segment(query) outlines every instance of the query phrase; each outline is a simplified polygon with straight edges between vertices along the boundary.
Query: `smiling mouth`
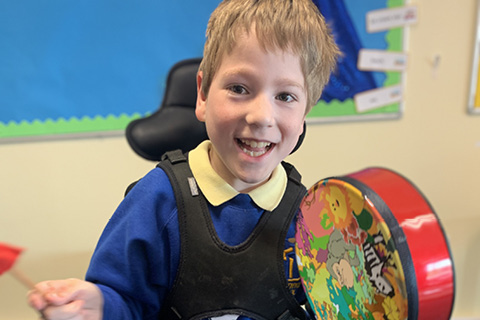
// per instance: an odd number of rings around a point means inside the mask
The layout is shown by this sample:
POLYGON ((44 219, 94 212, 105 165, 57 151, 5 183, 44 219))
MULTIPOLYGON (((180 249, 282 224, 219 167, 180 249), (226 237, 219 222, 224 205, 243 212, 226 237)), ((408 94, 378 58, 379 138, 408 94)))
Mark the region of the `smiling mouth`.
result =
POLYGON ((241 139, 237 139, 237 142, 242 151, 247 154, 253 157, 259 157, 263 155, 267 152, 272 148, 273 144, 269 142, 260 142, 251 140, 241 139))

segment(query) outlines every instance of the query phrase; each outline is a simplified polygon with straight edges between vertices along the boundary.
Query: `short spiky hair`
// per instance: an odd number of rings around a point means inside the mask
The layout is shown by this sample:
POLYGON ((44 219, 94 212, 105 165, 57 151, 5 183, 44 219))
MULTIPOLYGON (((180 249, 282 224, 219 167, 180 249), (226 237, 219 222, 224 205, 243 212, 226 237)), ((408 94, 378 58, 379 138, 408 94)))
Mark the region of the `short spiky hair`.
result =
POLYGON ((254 25, 258 40, 265 50, 277 49, 286 50, 291 50, 299 56, 307 90, 307 113, 316 104, 335 66, 339 52, 327 24, 312 0, 223 0, 211 16, 207 28, 204 56, 199 69, 203 72, 202 92, 207 96, 213 78, 221 63, 223 55, 230 52, 236 44, 236 38, 240 32, 249 32, 254 25))

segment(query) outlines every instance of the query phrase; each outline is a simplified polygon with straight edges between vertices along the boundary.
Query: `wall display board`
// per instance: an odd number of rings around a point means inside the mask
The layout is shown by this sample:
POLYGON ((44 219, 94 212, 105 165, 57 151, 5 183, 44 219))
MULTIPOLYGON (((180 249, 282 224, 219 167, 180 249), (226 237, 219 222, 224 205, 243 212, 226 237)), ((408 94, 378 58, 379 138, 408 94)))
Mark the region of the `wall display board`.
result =
POLYGON ((471 114, 480 114, 480 52, 480 0, 477 0, 477 27, 475 41, 473 57, 472 70, 471 85, 469 98, 468 109, 471 114))
POLYGON ((315 1, 326 17, 333 30, 336 41, 344 55, 340 60, 337 72, 333 74, 319 102, 308 115, 309 121, 323 122, 382 119, 392 119, 400 117, 402 112, 403 88, 403 78, 407 63, 407 56, 404 51, 405 35, 405 26, 417 21, 417 12, 416 7, 406 5, 404 0, 381 1, 377 0, 362 1, 354 0, 342 1, 315 1))
MULTIPOLYGON (((179 60, 201 56, 205 37, 205 30, 209 15, 221 0, 144 1, 86 0, 82 1, 62 0, 18 0, 0 2, 0 142, 89 134, 100 135, 122 131, 131 120, 155 112, 162 100, 168 70, 179 60)), ((344 54, 321 99, 308 116, 309 121, 339 121, 355 119, 394 118, 401 114, 402 78, 406 63, 404 48, 404 26, 416 20, 416 8, 406 6, 403 0, 313 0, 324 14, 334 33, 335 38, 344 54)))

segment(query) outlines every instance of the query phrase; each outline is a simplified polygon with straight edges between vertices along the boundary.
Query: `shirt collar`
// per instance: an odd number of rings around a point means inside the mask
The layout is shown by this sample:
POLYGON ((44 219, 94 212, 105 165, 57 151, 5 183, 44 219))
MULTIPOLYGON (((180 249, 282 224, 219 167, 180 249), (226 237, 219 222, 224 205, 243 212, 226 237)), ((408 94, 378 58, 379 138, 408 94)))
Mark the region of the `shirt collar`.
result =
MULTIPOLYGON (((215 206, 221 205, 235 197, 239 192, 232 187, 215 172, 210 163, 209 158, 209 151, 211 147, 211 142, 207 139, 189 153, 188 159, 190 167, 199 187, 202 191, 208 202, 215 206)), ((247 193, 257 205, 264 210, 273 211, 279 204, 285 192, 287 183, 287 176, 285 170, 280 163, 274 170, 269 180, 259 187, 247 193)))

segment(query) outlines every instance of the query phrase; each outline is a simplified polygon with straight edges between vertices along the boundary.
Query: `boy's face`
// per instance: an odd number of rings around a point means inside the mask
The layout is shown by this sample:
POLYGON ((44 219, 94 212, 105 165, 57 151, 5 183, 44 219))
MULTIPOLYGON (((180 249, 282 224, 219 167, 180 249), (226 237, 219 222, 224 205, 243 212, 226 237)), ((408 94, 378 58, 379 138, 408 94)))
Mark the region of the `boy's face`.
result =
POLYGON ((205 122, 208 134, 213 146, 209 156, 213 169, 237 191, 246 192, 266 182, 274 169, 293 149, 303 129, 307 98, 303 74, 301 70, 299 57, 289 51, 274 50, 265 52, 258 43, 255 32, 251 31, 248 35, 244 33, 238 37, 237 44, 229 54, 225 53, 212 81, 208 95, 204 95, 201 90, 202 72, 197 75, 198 93, 196 113, 198 119, 205 122))

